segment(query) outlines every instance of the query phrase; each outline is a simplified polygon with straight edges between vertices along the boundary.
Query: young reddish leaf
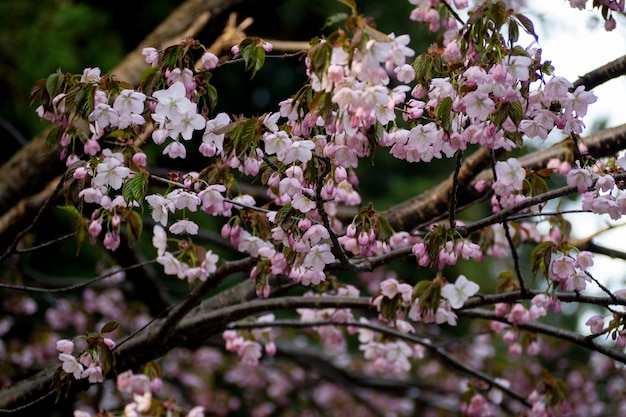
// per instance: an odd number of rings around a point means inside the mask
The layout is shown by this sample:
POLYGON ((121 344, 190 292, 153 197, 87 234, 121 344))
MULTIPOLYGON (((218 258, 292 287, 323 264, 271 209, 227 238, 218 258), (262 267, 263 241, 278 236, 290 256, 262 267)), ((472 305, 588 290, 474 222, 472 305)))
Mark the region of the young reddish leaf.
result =
POLYGON ((538 40, 538 36, 535 31, 533 22, 527 17, 524 15, 519 13, 515 13, 514 16, 520 23, 527 33, 533 36, 534 37, 537 42, 538 40))
POLYGON ((351 8, 354 13, 356 10, 356 2, 353 0, 337 0, 340 2, 351 8))
MULTIPOLYGON (((44 90, 46 86, 47 79, 43 78, 34 83, 29 96, 29 105, 32 105, 37 98, 38 97, 39 97, 44 90)), ((42 101, 42 104, 46 105, 49 103, 43 103, 42 101)))
POLYGON ((137 212, 133 210, 129 214, 126 221, 127 227, 127 233, 129 241, 129 245, 131 245, 138 240, 142 233, 143 229, 143 221, 141 215, 137 212))

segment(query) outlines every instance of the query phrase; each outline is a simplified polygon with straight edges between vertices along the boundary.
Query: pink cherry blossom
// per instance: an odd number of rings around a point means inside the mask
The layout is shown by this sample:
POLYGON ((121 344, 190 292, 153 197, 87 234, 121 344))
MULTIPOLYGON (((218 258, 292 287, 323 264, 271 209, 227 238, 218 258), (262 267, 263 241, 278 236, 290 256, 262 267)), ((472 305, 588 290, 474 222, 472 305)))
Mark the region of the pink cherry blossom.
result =
POLYGON ((121 188, 123 181, 130 173, 130 169, 123 165, 117 157, 108 157, 96 166, 96 175, 92 180, 94 185, 102 187, 110 186, 112 188, 116 190, 121 188))
POLYGON ((97 68, 85 68, 82 75, 80 79, 80 81, 86 83, 99 81, 101 77, 101 72, 100 68, 95 67, 97 68))
POLYGON ((157 194, 153 194, 145 197, 152 210, 152 219, 157 222, 165 226, 167 225, 169 213, 174 213, 175 207, 172 201, 162 196, 157 194))
POLYGON ((578 192, 582 193, 586 191, 592 187, 595 178, 595 174, 590 170, 586 168, 581 168, 578 164, 578 168, 574 168, 569 171, 566 177, 567 183, 570 186, 577 186, 578 192))
POLYGON ((575 270, 574 259, 569 256, 560 256, 552 262, 550 269, 551 278, 557 281, 564 281, 575 275, 575 270))
POLYGON ((210 52, 206 52, 202 55, 201 60, 202 66, 207 70, 211 70, 217 67, 217 66, 219 62, 219 58, 214 54, 210 52))
POLYGON ((112 107, 105 103, 101 103, 96 105, 93 111, 89 116, 89 120, 98 124, 102 129, 109 127, 117 127, 119 120, 119 115, 117 111, 112 107))
POLYGON ((121 115, 134 113, 141 114, 144 110, 144 103, 147 97, 142 93, 133 90, 125 89, 120 92, 120 93, 116 98, 112 107, 121 115))
POLYGON ((152 244, 157 250, 158 255, 161 256, 165 254, 167 246, 167 237, 164 229, 160 225, 155 225, 153 229, 153 233, 152 244))
POLYGON ((584 117, 587 113, 588 105, 597 101, 597 97, 591 92, 585 91, 585 87, 581 85, 576 88, 573 93, 569 93, 560 101, 564 107, 565 114, 570 114, 575 113, 577 117, 584 117))
POLYGON ((181 143, 177 141, 173 141, 167 145, 164 149, 162 153, 163 155, 167 155, 173 159, 177 158, 186 159, 186 150, 185 146, 181 143))
POLYGON ((335 257, 332 253, 331 248, 328 244, 324 243, 317 245, 313 246, 308 253, 307 253, 303 262, 303 266, 312 268, 315 271, 323 271, 326 265, 336 261, 335 257))
POLYGON ((493 102, 486 93, 476 90, 478 91, 471 92, 466 95, 463 100, 465 106, 465 110, 468 116, 474 119, 481 120, 486 120, 490 114, 494 111, 495 107, 493 102))
POLYGON ((74 344, 72 341, 65 339, 61 339, 56 342, 56 349, 60 352, 66 354, 71 355, 74 349, 74 344))
POLYGON ((503 59, 502 63, 506 68, 509 73, 515 78, 521 81, 528 81, 530 73, 529 72, 529 67, 531 63, 531 58, 524 56, 508 56, 503 59))
POLYGON ((589 318, 585 323, 585 325, 589 326, 592 334, 601 334, 604 329, 604 321, 602 317, 598 315, 594 315, 589 318))
POLYGON ((63 371, 74 376, 75 379, 80 379, 83 371, 83 367, 77 360, 73 355, 68 354, 64 353, 59 353, 59 360, 63 361, 62 366, 63 371))
MULTIPOLYGON (((314 141, 306 140, 298 140, 292 142, 288 150, 282 156, 282 162, 287 165, 296 161, 304 162, 308 162, 312 157, 312 151, 315 147, 314 141)), ((281 159, 281 155, 279 155, 279 159, 281 159)))
POLYGON ((497 180, 493 185, 494 191, 500 195, 504 195, 516 190, 520 190, 523 188, 523 184, 526 174, 525 170, 515 158, 510 158, 505 161, 497 161, 495 168, 497 180))
POLYGON ((172 123, 180 123, 186 113, 190 111, 194 111, 194 107, 190 100, 186 96, 186 90, 185 86, 180 80, 171 85, 167 90, 160 90, 153 93, 153 97, 158 100, 155 110, 156 114, 170 120, 172 123))
POLYGON ((186 234, 195 235, 198 233, 199 227, 196 223, 188 220, 180 220, 170 226, 169 231, 174 234, 186 234))
POLYGON ((142 54, 145 58, 146 63, 155 68, 158 63, 158 52, 155 48, 151 47, 147 47, 142 49, 142 54))

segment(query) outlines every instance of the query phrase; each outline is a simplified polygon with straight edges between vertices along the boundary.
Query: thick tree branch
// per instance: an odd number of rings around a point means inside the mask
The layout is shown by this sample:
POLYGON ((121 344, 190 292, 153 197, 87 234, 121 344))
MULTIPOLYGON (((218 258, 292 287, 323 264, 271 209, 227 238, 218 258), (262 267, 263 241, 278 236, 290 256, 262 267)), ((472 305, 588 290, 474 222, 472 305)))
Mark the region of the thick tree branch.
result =
POLYGON ((580 86, 585 86, 585 90, 590 90, 612 79, 626 74, 626 55, 621 57, 587 73, 574 82, 574 89, 580 86))
MULTIPOLYGON (((218 301, 212 303, 208 301, 192 310, 175 328, 171 338, 164 340, 159 338, 160 320, 121 345, 116 351, 117 364, 116 368, 119 373, 127 369, 135 369, 144 363, 159 358, 176 346, 197 346, 211 336, 220 334, 232 322, 251 316, 271 311, 292 310, 299 308, 324 309, 329 308, 349 308, 376 313, 374 308, 367 297, 356 298, 350 297, 312 297, 288 296, 272 299, 255 299, 243 302, 233 294, 231 301, 239 301, 238 305, 224 305, 218 301)), ((10 410, 36 400, 49 392, 54 368, 50 368, 0 391, 0 410, 10 410)), ((492 316, 490 311, 473 308, 498 302, 512 302, 529 298, 541 292, 529 291, 526 295, 516 292, 487 296, 475 297, 467 301, 464 309, 456 311, 460 315, 491 319, 504 320, 492 316)), ((557 337, 590 348, 626 364, 626 354, 594 342, 591 346, 584 336, 540 325, 528 325, 526 329, 557 337)), ((596 305, 626 305, 626 299, 565 293, 556 295, 562 302, 583 302, 596 305)), ((415 338, 411 342, 422 343, 423 339, 415 338)), ((398 331, 398 336, 408 337, 398 331)), ((397 332, 390 328, 386 332, 397 332)), ((438 352, 441 355, 448 352, 438 352)))

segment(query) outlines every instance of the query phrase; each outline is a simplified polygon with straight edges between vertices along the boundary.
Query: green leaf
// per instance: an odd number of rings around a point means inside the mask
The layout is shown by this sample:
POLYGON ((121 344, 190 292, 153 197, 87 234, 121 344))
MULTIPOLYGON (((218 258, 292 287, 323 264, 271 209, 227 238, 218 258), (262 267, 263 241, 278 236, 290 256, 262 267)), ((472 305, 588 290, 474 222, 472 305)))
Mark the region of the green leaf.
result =
POLYGON ((140 77, 140 86, 143 93, 150 96, 154 92, 159 81, 160 75, 162 74, 159 68, 148 66, 142 73, 140 77))
POLYGON ((312 47, 309 51, 309 58, 311 71, 317 75, 321 78, 327 69, 330 62, 332 51, 331 45, 327 42, 323 42, 316 45, 312 47))
MULTIPOLYGON (((39 97, 46 87, 47 79, 43 78, 35 82, 32 87, 30 92, 29 99, 29 105, 32 105, 37 97, 39 97)), ((43 99, 41 104, 47 105, 50 103, 43 103, 43 99)))
POLYGON ((120 323, 115 321, 110 321, 106 323, 105 323, 102 328, 100 332, 102 334, 104 334, 112 332, 119 327, 120 323))
POLYGON ((452 108, 453 101, 451 97, 446 97, 439 102, 435 110, 435 115, 437 119, 439 119, 444 130, 448 130, 449 126, 451 122, 452 108))
POLYGON ((377 235, 380 240, 387 242, 394 233, 394 231, 387 219, 381 216, 377 216, 378 225, 377 230, 377 235))
POLYGON ((245 69, 252 72, 251 79, 255 76, 256 72, 263 66, 265 59, 265 51, 261 45, 257 45, 256 42, 247 39, 242 41, 240 45, 240 52, 245 64, 245 69))
POLYGON ((78 101, 76 104, 76 109, 78 114, 87 119, 89 115, 93 112, 94 106, 94 101, 96 86, 91 84, 85 86, 81 90, 76 97, 78 101))
POLYGON ((342 13, 337 13, 332 15, 327 18, 324 25, 321 29, 322 30, 323 30, 335 24, 346 21, 349 17, 350 16, 346 13, 340 12, 342 13))
POLYGON ((544 178, 538 174, 533 172, 528 177, 530 191, 529 195, 534 196, 546 193, 548 191, 548 187, 546 182, 544 178))
POLYGON ((508 34, 509 42, 512 44, 518 41, 519 39, 519 27, 516 21, 510 20, 508 26, 508 34))
POLYGON ((351 8, 354 13, 356 10, 356 2, 353 0, 337 0, 341 3, 351 8))
POLYGON ((144 172, 140 172, 135 174, 132 178, 124 182, 122 189, 122 194, 126 203, 130 203, 134 201, 141 202, 145 196, 147 192, 148 184, 148 174, 144 172))
POLYGON ((128 240, 129 240, 129 245, 135 244, 133 243, 138 240, 142 233, 143 229, 143 221, 141 215, 137 212, 133 210, 129 214, 126 220, 128 240))
POLYGON ((172 69, 176 68, 182 65, 182 61, 184 54, 184 49, 179 45, 174 45, 165 49, 162 54, 160 61, 159 61, 162 67, 172 69))
POLYGON ((497 28, 499 28, 506 23, 507 14, 507 10, 506 5, 502 0, 497 2, 489 5, 486 9, 486 16, 495 24, 497 28))
POLYGON ((383 297, 380 307, 382 308, 380 312, 383 317, 390 321, 394 321, 397 316, 400 306, 399 297, 395 297, 392 299, 386 298, 388 297, 383 297))
POLYGON ((523 111, 521 103, 517 101, 506 102, 506 107, 507 113, 516 126, 518 126, 522 119, 523 115, 523 111))
POLYGON ((64 76, 59 69, 57 72, 49 75, 47 79, 45 84, 47 93, 48 93, 51 99, 58 95, 61 91, 61 89, 64 80, 64 76))
POLYGON ((501 281, 497 287, 497 293, 502 293, 508 291, 514 290, 515 288, 514 280, 515 276, 512 270, 506 270, 508 271, 503 271, 499 273, 497 279, 501 281))
POLYGON ((65 131, 64 127, 60 125, 55 125, 55 126, 51 128, 47 135, 46 140, 46 148, 50 148, 57 143, 58 143, 59 139, 65 131))
POLYGON ((546 278, 549 276, 549 269, 554 243, 549 241, 545 241, 540 243, 534 247, 531 253, 530 260, 531 258, 531 267, 534 279, 536 278, 537 272, 541 272, 546 278))
POLYGON ((217 104, 218 100, 218 96, 217 89, 212 85, 207 83, 206 87, 207 91, 206 93, 207 99, 211 110, 212 112, 215 108, 217 104))
POLYGON ((279 209, 277 213, 276 220, 277 224, 281 225, 288 225, 288 221, 291 217, 292 207, 291 203, 287 203, 286 205, 279 209))

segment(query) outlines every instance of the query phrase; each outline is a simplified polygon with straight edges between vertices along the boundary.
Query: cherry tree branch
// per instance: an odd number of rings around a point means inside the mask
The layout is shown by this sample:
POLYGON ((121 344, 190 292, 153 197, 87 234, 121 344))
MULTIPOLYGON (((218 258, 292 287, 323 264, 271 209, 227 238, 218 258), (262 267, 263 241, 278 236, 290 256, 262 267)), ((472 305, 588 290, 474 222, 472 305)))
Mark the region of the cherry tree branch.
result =
MULTIPOLYGON (((454 184, 453 174, 450 177, 438 185, 419 195, 397 205, 381 213, 387 219, 394 230, 399 231, 403 230, 408 231, 427 225, 446 216, 450 205, 450 192, 454 184)), ((491 192, 491 185, 493 181, 493 175, 489 166, 490 154, 488 149, 480 148, 466 159, 459 173, 459 188, 457 196, 457 206, 461 208, 470 206, 489 196, 491 192), (480 181, 484 182, 483 191, 477 191, 476 186, 480 181)), ((609 128, 580 139, 580 143, 586 146, 590 155, 596 158, 611 156, 626 148, 626 123, 617 127, 609 128)), ((531 171, 545 168, 549 160, 556 158, 572 160, 571 139, 562 143, 519 157, 518 160, 523 167, 531 171)))
POLYGON ((372 331, 419 345, 427 349, 432 355, 436 357, 449 367, 464 375, 482 380, 490 386, 501 390, 511 397, 530 408, 530 405, 524 396, 499 383, 493 378, 486 374, 471 368, 461 362, 455 358, 441 346, 434 345, 430 340, 413 335, 401 332, 386 326, 363 322, 344 322, 314 321, 309 322, 296 320, 276 320, 272 322, 255 322, 233 323, 228 326, 228 329, 245 329, 271 327, 280 327, 303 328, 326 326, 354 327, 367 329, 372 331))
MULTIPOLYGON (((514 327, 534 333, 546 335, 578 345, 590 351, 595 351, 602 354, 623 364, 626 364, 626 353, 614 347, 602 344, 597 342, 593 339, 568 330, 541 323, 531 323, 527 324, 517 324, 514 327)), ((458 311, 458 315, 463 317, 484 319, 514 325, 504 317, 499 317, 492 311, 481 309, 465 309, 458 311)))
MULTIPOLYGON (((539 204, 544 203, 557 198, 576 193, 578 193, 577 186, 565 186, 548 192, 529 197, 514 205, 503 209, 497 213, 485 218, 472 223, 466 226, 458 227, 459 233, 464 236, 468 236, 472 233, 491 225, 502 222, 507 220, 509 216, 513 215, 519 211, 530 208, 539 204)), ((614 175, 615 181, 621 181, 626 179, 626 172, 614 175)))
POLYGON ((610 80, 626 74, 626 55, 625 55, 589 72, 581 77, 573 83, 575 89, 580 86, 584 86, 586 90, 590 90, 610 80))
POLYGON ((158 335, 159 339, 167 339, 171 337, 177 324, 195 307, 200 304, 202 297, 215 288, 227 277, 237 272, 248 270, 256 263, 255 259, 251 258, 245 258, 241 260, 226 262, 221 266, 203 282, 189 293, 181 303, 171 310, 165 320, 161 323, 158 335))
MULTIPOLYGON (((349 297, 312 297, 288 296, 272 299, 258 299, 242 302, 235 292, 225 305, 219 301, 219 296, 212 302, 206 301, 190 311, 175 327, 169 338, 159 339, 161 323, 157 322, 121 345, 115 352, 117 360, 116 370, 120 372, 127 369, 135 369, 142 364, 160 357, 176 346, 194 346, 212 335, 220 334, 231 322, 253 315, 270 311, 291 310, 302 308, 324 309, 329 308, 349 308, 365 311, 375 311, 366 297, 357 298, 349 297), (228 305, 237 300, 240 304, 228 305)), ((0 391, 0 410, 10 410, 30 402, 48 393, 55 367, 41 371, 35 375, 0 391)), ((473 308, 483 305, 528 299, 541 292, 529 290, 525 296, 518 292, 477 297, 468 300, 463 310, 457 310, 458 314, 470 317, 472 314, 479 318, 504 320, 485 310, 473 308)), ((531 331, 537 331, 591 348, 626 364, 626 355, 598 344, 585 341, 585 337, 573 333, 535 324, 536 327, 524 327, 531 331)), ((626 305, 626 299, 609 297, 587 296, 574 294, 557 294, 557 298, 564 302, 578 302, 604 306, 615 305, 626 305)), ((411 342, 422 343, 422 339, 414 338, 411 342)), ((394 334, 395 330, 388 329, 387 334, 394 334)), ((398 336, 407 337, 399 332, 398 336)), ((242 294, 250 293, 249 289, 242 294)))

